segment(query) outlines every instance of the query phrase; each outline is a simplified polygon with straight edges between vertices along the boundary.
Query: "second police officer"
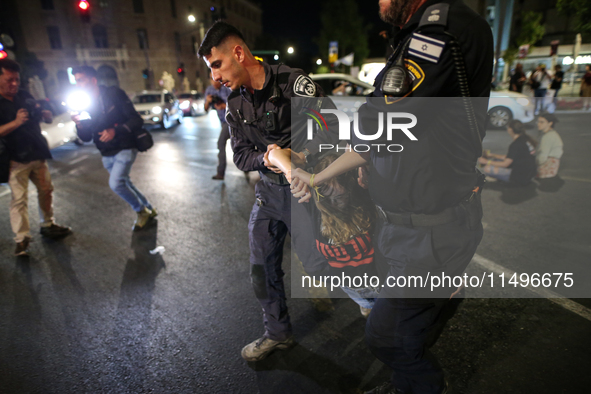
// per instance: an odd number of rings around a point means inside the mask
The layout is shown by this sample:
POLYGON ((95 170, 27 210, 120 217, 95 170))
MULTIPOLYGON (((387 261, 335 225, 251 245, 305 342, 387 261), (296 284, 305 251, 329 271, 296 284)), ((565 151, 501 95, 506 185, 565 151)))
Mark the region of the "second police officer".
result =
POLYGON ((241 354, 246 361, 261 360, 276 349, 290 348, 294 343, 289 315, 287 310, 282 267, 283 247, 286 236, 289 231, 301 261, 322 259, 313 245, 314 241, 309 231, 299 231, 292 229, 291 216, 307 218, 307 213, 303 205, 293 204, 289 184, 284 175, 273 171, 267 157, 268 151, 275 148, 292 149, 292 160, 306 163, 318 153, 318 141, 334 142, 336 136, 325 134, 305 145, 305 137, 292 126, 291 117, 292 97, 311 98, 324 96, 321 89, 301 69, 294 69, 282 64, 272 65, 256 60, 246 44, 241 33, 234 27, 224 22, 217 22, 208 31, 198 52, 211 70, 212 78, 233 90, 227 101, 226 119, 230 127, 231 141, 235 163, 241 171, 258 171, 262 178, 255 187, 256 199, 249 221, 249 235, 251 278, 255 294, 263 309, 265 332, 263 336, 244 347, 241 354), (291 209, 302 211, 297 213, 291 209))
MULTIPOLYGON (((380 213, 375 236, 375 244, 387 263, 388 277, 395 278, 414 276, 428 277, 428 273, 461 275, 473 256, 482 237, 480 194, 482 177, 476 170, 476 162, 482 151, 481 143, 484 133, 493 62, 493 41, 490 26, 460 0, 380 0, 380 15, 383 20, 393 25, 392 42, 394 53, 376 79, 374 93, 359 110, 360 127, 367 135, 374 132, 380 112, 405 111, 420 115, 416 127, 412 129, 418 140, 405 144, 403 152, 391 153, 373 149, 367 154, 347 152, 325 170, 315 175, 314 184, 318 184, 359 165, 369 164, 369 186, 372 199, 380 213)), ((412 393, 417 394, 439 394, 449 391, 440 365, 429 350, 453 309, 449 299, 456 290, 451 286, 443 287, 433 294, 416 289, 385 286, 382 290, 366 324, 366 341, 374 355, 392 369, 392 380, 368 392, 372 394, 412 393)), ((297 170, 291 174, 310 185, 310 174, 297 170)), ((351 146, 365 142, 357 137, 352 137, 351 146)), ((294 195, 299 196, 304 192, 295 187, 294 195)))

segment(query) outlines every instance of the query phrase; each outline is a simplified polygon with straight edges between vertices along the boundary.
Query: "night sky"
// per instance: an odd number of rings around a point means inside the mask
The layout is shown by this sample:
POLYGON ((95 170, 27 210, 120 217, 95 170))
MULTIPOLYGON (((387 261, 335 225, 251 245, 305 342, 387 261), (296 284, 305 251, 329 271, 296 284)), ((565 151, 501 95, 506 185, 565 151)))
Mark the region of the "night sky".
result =
MULTIPOLYGON (((328 48, 317 48, 312 39, 319 36, 321 28, 320 15, 322 8, 322 2, 318 0, 299 0, 295 1, 259 0, 263 11, 263 33, 291 39, 295 48, 303 51, 303 56, 310 58, 327 57, 328 48)), ((387 24, 380 20, 378 13, 378 0, 357 0, 360 13, 366 23, 371 23, 372 27, 369 32, 370 57, 384 57, 386 42, 377 34, 381 31, 389 28, 387 24)))

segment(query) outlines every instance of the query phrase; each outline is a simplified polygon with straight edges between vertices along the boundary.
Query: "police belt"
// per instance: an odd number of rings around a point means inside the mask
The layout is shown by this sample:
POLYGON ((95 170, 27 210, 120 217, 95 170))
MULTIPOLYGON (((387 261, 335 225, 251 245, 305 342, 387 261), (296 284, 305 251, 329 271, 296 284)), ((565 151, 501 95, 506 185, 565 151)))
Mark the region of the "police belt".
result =
POLYGON ((273 172, 265 172, 259 171, 262 180, 266 181, 266 182, 275 184, 280 185, 289 185, 289 182, 288 182, 286 177, 282 174, 278 174, 273 172))

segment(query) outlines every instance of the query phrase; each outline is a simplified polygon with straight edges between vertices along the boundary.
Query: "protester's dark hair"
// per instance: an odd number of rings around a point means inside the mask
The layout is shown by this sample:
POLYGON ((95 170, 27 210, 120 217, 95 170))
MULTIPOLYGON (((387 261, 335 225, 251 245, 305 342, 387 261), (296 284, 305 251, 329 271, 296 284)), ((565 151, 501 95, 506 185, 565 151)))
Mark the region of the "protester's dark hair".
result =
POLYGON ((526 130, 524 125, 521 121, 517 120, 512 120, 507 124, 507 128, 509 128, 517 135, 525 137, 527 140, 534 148, 537 147, 538 143, 537 141, 526 133, 526 130))
POLYGON ((0 75, 2 75, 4 69, 14 72, 20 72, 20 65, 15 61, 11 59, 5 58, 0 60, 0 75))
POLYGON ((83 66, 79 66, 73 67, 72 71, 72 75, 79 74, 83 74, 90 78, 97 78, 98 80, 98 75, 96 70, 92 67, 91 66, 81 65, 83 66))
POLYGON ((553 127, 558 123, 558 119, 557 118, 554 114, 547 112, 541 112, 539 115, 539 117, 541 117, 548 121, 549 122, 551 122, 553 127))
MULTIPOLYGON (((314 192, 317 196, 315 200, 317 207, 320 211, 322 220, 321 233, 338 245, 348 242, 352 237, 369 231, 376 216, 375 208, 368 197, 366 192, 357 184, 357 168, 333 178, 324 183, 320 184, 314 192)), ((314 172, 318 173, 326 168, 340 156, 332 154, 322 158, 314 168, 314 172)))
POLYGON ((230 37, 236 37, 244 41, 245 41, 242 34, 238 29, 231 25, 225 22, 219 21, 214 23, 211 27, 207 32, 202 42, 198 51, 198 57, 204 57, 210 55, 213 47, 217 47, 225 40, 230 37))

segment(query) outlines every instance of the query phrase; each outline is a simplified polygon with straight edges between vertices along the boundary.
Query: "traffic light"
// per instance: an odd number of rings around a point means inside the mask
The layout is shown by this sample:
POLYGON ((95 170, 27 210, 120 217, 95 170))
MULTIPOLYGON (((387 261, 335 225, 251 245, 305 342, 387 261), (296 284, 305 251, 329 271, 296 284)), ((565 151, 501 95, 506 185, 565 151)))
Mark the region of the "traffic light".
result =
POLYGON ((183 78, 185 74, 184 64, 183 66, 182 64, 177 68, 177 72, 179 76, 179 77, 183 78))
POLYGON ((80 0, 78 3, 78 8, 81 18, 82 22, 90 22, 90 5, 88 0, 80 0))

